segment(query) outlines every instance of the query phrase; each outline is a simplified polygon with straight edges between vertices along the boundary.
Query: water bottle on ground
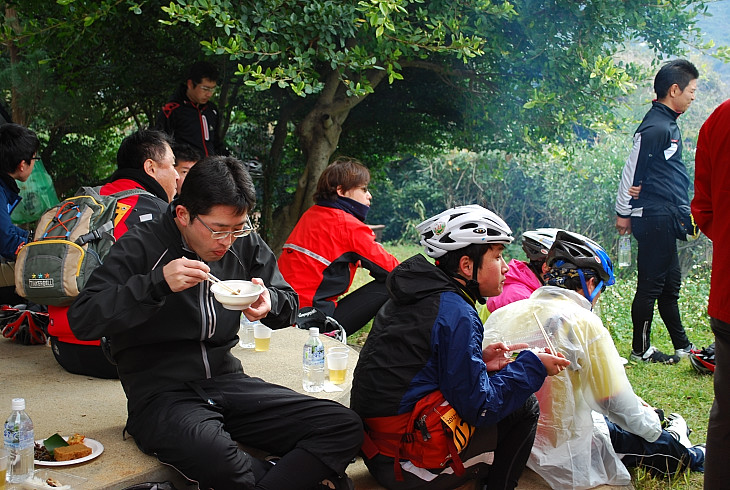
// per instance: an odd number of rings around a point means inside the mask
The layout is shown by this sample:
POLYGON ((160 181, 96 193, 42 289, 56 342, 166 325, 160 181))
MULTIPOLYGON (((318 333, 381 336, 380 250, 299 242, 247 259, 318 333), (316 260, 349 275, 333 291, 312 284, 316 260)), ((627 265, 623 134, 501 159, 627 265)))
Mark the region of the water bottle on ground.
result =
POLYGON ((34 438, 33 423, 25 411, 25 400, 21 398, 13 398, 11 406, 12 412, 4 425, 4 446, 8 453, 7 482, 12 483, 20 483, 33 475, 34 469, 34 438))
POLYGON ((618 263, 619 267, 629 267, 631 264, 631 240, 629 234, 624 234, 619 237, 618 250, 618 263))
POLYGON ((323 390, 324 384, 325 351, 324 346, 319 336, 319 328, 309 328, 309 337, 303 348, 303 389, 308 392, 319 392, 323 390))

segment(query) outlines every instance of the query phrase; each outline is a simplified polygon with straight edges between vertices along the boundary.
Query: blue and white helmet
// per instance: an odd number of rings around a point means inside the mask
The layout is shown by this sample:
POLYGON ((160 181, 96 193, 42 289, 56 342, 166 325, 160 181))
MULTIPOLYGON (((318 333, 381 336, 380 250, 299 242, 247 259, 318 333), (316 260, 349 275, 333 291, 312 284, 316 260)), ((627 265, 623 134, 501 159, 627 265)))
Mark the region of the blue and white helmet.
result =
POLYGON ((562 230, 557 233, 554 243, 548 253, 547 264, 551 269, 546 276, 548 285, 563 286, 565 277, 579 276, 585 298, 591 301, 607 286, 615 284, 612 261, 604 249, 594 241, 577 233, 562 230), (598 282, 592 294, 588 294, 586 274, 597 276, 598 282))
POLYGON ((508 225, 497 215, 491 211, 478 205, 466 205, 449 209, 417 225, 417 230, 421 236, 420 243, 429 257, 438 258, 451 251, 462 249, 472 244, 508 244, 513 241, 512 232, 508 225))

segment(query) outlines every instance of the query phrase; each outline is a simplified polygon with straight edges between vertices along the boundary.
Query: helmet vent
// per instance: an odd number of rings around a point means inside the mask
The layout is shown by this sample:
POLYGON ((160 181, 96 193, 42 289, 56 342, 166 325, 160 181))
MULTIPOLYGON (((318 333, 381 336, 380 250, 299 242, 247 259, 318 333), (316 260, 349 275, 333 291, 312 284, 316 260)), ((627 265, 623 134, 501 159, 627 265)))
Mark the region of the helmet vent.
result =
POLYGON ((456 241, 451 238, 450 233, 447 233, 439 239, 439 242, 444 243, 456 243, 456 241))

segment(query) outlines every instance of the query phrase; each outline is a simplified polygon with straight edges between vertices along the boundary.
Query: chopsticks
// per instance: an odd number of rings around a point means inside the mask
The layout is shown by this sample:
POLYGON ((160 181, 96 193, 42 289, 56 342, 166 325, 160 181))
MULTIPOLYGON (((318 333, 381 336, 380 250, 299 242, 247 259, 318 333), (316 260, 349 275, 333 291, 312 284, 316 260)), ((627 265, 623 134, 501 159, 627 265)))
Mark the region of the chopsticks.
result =
POLYGON ((536 313, 536 312, 533 311, 533 315, 535 319, 546 342, 547 346, 550 350, 552 355, 557 355, 557 352, 554 347, 538 317, 536 313))
POLYGON ((240 290, 235 290, 228 286, 222 281, 210 273, 207 273, 207 279, 211 282, 219 285, 233 295, 237 295, 240 294, 240 290))

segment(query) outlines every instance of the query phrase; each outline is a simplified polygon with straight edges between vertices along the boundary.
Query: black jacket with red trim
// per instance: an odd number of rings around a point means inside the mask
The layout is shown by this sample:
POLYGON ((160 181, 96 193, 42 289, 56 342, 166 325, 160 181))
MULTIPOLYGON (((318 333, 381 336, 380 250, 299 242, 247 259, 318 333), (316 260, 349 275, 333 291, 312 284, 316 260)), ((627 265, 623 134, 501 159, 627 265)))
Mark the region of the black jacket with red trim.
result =
POLYGON ((216 134, 218 123, 218 111, 216 106, 212 101, 200 106, 194 103, 186 96, 186 85, 181 85, 173 95, 169 102, 164 105, 154 128, 165 132, 173 137, 176 142, 188 144, 198 149, 204 156, 224 154, 216 145, 216 134))

